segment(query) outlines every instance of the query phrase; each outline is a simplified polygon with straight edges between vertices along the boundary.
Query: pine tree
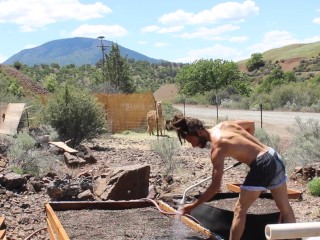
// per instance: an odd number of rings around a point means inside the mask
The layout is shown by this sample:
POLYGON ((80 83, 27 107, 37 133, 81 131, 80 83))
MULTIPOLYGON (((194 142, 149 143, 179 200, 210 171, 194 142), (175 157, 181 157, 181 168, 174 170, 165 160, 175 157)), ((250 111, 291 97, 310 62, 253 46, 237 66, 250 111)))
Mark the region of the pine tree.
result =
POLYGON ((106 78, 109 83, 114 87, 115 87, 117 91, 125 93, 130 93, 134 92, 134 87, 131 79, 129 75, 129 66, 128 62, 126 58, 121 56, 120 52, 119 47, 118 45, 113 43, 110 51, 106 56, 106 78))

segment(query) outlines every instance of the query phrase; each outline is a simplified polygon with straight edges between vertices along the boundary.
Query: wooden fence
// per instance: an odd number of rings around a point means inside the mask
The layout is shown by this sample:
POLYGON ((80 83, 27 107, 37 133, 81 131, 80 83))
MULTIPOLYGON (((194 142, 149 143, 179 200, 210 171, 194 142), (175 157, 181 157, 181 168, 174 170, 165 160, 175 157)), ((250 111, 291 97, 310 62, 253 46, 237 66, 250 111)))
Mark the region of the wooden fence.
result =
POLYGON ((155 109, 155 100, 154 96, 152 92, 146 92, 148 93, 132 94, 97 94, 96 96, 101 104, 102 103, 106 112, 109 126, 112 133, 141 128, 147 128, 146 116, 149 111, 155 109))

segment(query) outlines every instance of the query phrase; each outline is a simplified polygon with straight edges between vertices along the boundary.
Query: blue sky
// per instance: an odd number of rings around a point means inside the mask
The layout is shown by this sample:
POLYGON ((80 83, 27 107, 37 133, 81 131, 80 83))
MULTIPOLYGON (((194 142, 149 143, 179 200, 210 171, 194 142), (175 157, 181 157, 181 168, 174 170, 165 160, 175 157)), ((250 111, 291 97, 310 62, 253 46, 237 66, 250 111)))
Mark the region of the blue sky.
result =
POLYGON ((276 48, 295 43, 308 43, 320 41, 320 0, 302 0, 234 0, 227 1, 203 0, 141 0, 137 1, 129 0, 100 1, 92 0, 0 0, 0 30, 1 34, 0 53, 0 63, 24 49, 35 47, 53 40, 75 37, 83 37, 96 38, 102 35, 108 40, 113 41, 122 46, 156 59, 162 59, 175 62, 192 62, 198 59, 220 59, 237 61, 248 58, 254 53, 261 53, 270 49, 276 48))

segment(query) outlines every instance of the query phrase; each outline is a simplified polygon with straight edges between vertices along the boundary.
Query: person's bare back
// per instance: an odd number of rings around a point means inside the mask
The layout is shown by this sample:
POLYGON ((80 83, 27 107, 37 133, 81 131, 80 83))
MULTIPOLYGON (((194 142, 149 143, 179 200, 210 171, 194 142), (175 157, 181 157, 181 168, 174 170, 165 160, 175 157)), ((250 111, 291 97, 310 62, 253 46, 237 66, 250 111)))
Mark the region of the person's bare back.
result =
POLYGON ((247 121, 243 123, 247 124, 245 126, 241 121, 237 122, 232 121, 226 121, 222 122, 209 130, 213 154, 216 148, 216 150, 222 149, 215 154, 223 155, 223 158, 227 157, 231 157, 236 159, 241 162, 245 163, 249 165, 260 155, 268 151, 268 147, 263 144, 253 137, 252 133, 254 132, 254 127, 253 122, 251 126, 250 126, 247 121))

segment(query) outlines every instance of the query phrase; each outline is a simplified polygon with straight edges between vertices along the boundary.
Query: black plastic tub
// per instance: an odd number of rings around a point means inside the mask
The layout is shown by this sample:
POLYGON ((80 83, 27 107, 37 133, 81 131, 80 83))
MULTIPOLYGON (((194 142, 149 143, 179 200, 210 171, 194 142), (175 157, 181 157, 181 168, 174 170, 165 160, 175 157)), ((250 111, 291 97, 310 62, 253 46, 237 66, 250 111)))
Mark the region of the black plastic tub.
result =
MULTIPOLYGON (((191 216, 195 218, 207 229, 211 231, 214 235, 218 235, 218 238, 227 240, 229 238, 229 234, 233 218, 234 213, 231 211, 225 209, 221 209, 207 204, 202 204, 192 211, 191 212, 191 216)), ((245 229, 241 240, 261 240, 265 239, 265 226, 268 224, 274 224, 279 222, 280 215, 280 211, 264 214, 247 214, 245 229)), ((211 200, 221 200, 229 198, 237 198, 239 194, 237 193, 219 193, 211 200)), ((271 194, 264 193, 259 197, 264 198, 272 198, 271 194)))

